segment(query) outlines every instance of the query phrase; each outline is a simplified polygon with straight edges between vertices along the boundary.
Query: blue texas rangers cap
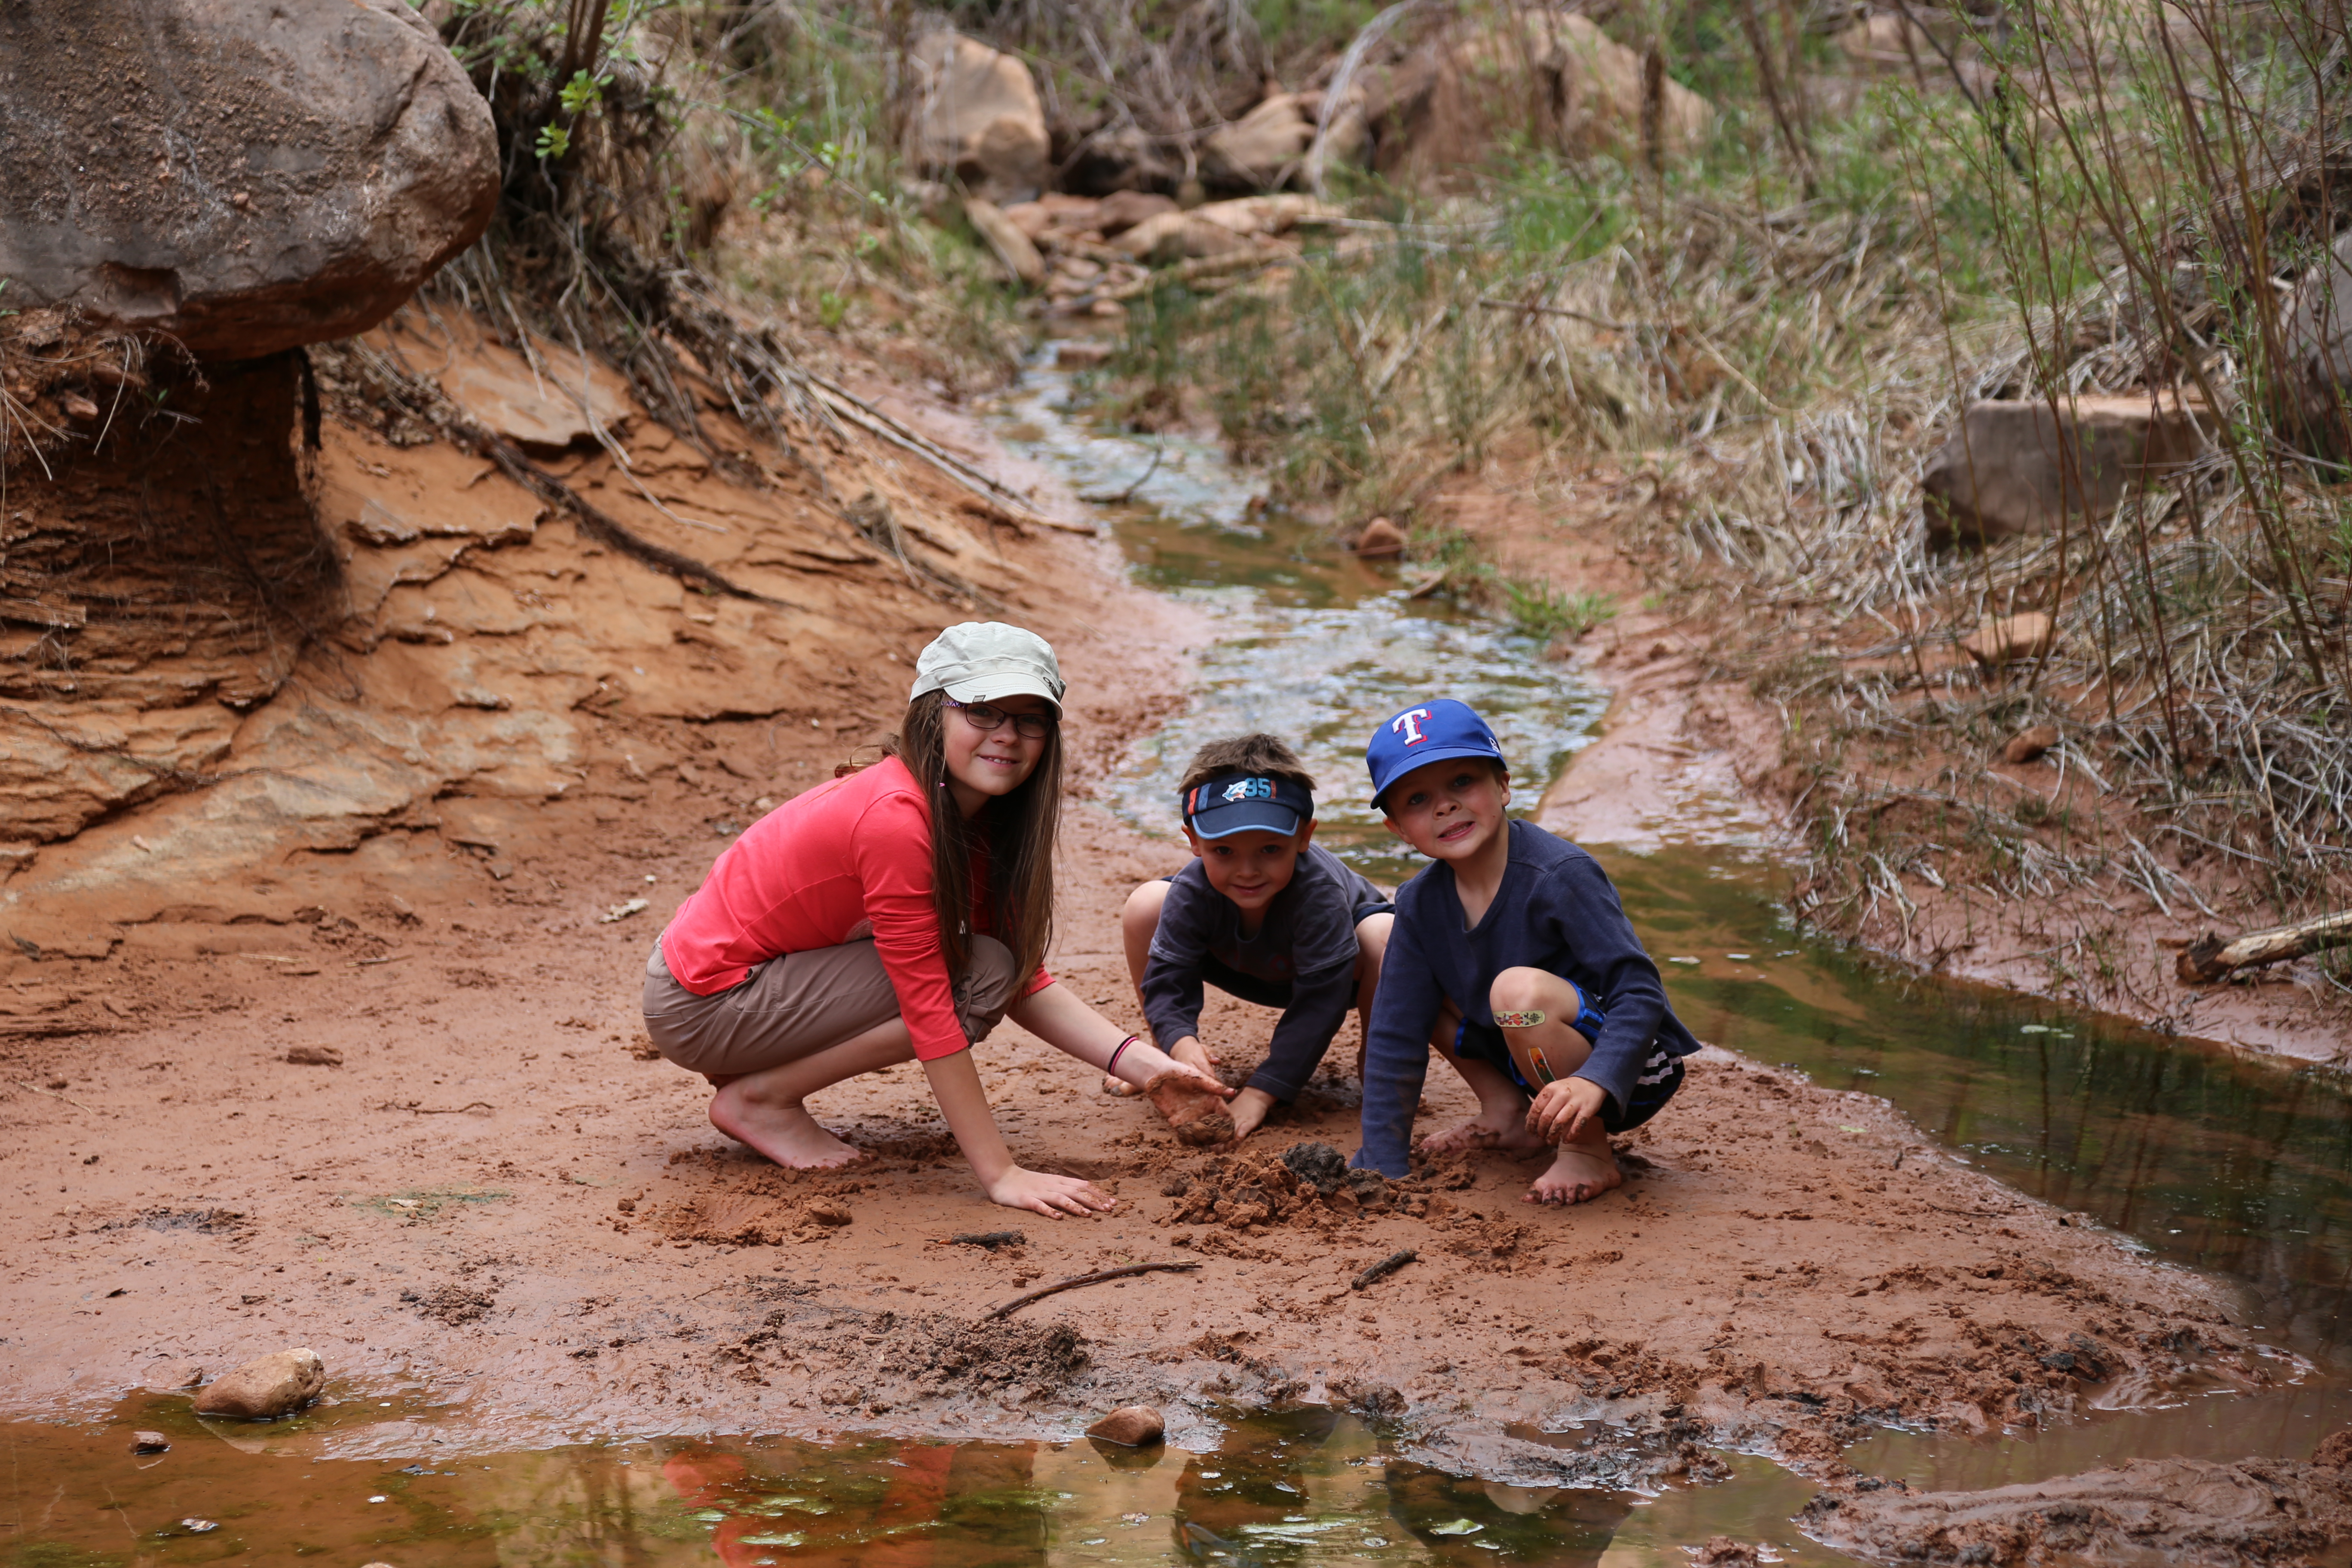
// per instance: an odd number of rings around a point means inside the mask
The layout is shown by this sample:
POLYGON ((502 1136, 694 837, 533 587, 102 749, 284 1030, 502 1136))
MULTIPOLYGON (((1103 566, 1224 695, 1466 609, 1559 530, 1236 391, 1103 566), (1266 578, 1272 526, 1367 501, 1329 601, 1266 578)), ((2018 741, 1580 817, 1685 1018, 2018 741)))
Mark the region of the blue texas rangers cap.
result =
POLYGON ((1200 838, 1213 839, 1252 830, 1272 831, 1287 837, 1297 834, 1314 814, 1312 791, 1290 779, 1238 773, 1215 777, 1182 793, 1182 811, 1187 826, 1200 838))
POLYGON ((1406 708, 1383 722, 1373 733, 1365 752, 1372 787, 1372 803, 1377 808, 1389 786, 1403 774, 1433 761, 1481 756, 1507 766, 1492 728, 1470 706, 1453 699, 1431 699, 1406 708))

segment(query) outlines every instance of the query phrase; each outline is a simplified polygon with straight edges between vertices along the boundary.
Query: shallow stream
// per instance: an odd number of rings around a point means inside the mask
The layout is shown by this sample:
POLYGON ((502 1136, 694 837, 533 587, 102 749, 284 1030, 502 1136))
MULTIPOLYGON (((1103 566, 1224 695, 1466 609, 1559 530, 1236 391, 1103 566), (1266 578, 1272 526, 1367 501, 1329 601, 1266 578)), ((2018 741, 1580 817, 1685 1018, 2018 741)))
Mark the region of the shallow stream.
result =
MULTIPOLYGON (((268 1429, 206 1427, 178 1400, 138 1396, 91 1426, 0 1425, 0 1561, 26 1567, 224 1561, 440 1564, 906 1564, 908 1568, 1187 1561, 1213 1565, 1353 1563, 1685 1565, 1684 1548, 1725 1533, 1802 1563, 1843 1563, 1788 1523, 1812 1488, 1764 1459, 1733 1455, 1731 1481, 1655 1495, 1511 1488, 1454 1477, 1401 1459, 1382 1435, 1328 1410, 1234 1416, 1215 1452, 1123 1454, 1090 1445, 660 1439, 412 1462, 326 1458, 385 1412, 381 1397, 347 1398, 268 1429), (130 1457, 123 1439, 131 1426, 164 1430, 169 1454, 130 1457)), ((1761 845, 1694 828, 1640 856, 1596 845, 1693 1030, 1727 1047, 1890 1099, 1928 1135, 2008 1183, 2110 1227, 2118 1245, 2233 1279, 2261 1337, 2309 1363, 2300 1380, 2259 1394, 2156 1395, 2116 1385, 2093 1417, 2050 1432, 1985 1439, 1886 1432, 1849 1451, 1857 1467, 1932 1487, 1987 1487, 2151 1455, 2305 1457, 2318 1437, 2352 1420, 2352 1147, 2345 1079, 2255 1062, 2005 994, 1915 979, 1795 932, 1780 913, 1779 876, 1761 845)), ((1607 697, 1496 623, 1409 597, 1393 576, 1347 557, 1308 528, 1253 505, 1254 489, 1206 445, 1101 434, 1070 407, 1082 385, 1040 367, 1002 402, 997 433, 1087 492, 1129 497, 1105 508, 1138 580, 1195 604, 1213 628, 1187 710, 1141 748, 1110 790, 1110 805, 1146 832, 1168 834, 1177 773, 1202 738, 1261 727, 1295 736, 1325 786, 1321 841, 1390 883, 1414 869, 1360 804, 1360 743, 1374 721, 1423 691, 1462 696, 1491 717, 1523 777, 1549 778, 1594 731, 1607 697)))

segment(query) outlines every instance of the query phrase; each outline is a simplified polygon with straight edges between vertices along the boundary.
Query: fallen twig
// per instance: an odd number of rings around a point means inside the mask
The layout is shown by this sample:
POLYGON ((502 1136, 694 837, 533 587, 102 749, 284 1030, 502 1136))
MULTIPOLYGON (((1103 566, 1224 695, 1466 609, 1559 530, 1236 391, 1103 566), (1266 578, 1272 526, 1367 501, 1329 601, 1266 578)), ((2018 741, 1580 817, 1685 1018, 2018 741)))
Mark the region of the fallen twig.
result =
POLYGON ((1092 504, 1122 504, 1131 500, 1137 490, 1155 474, 1164 457, 1165 442, 1163 437, 1155 447, 1150 463, 1140 476, 1122 489, 1115 492, 1082 492, 1079 499, 1092 504))
POLYGON ((1367 1268, 1354 1277, 1350 1288, 1355 1290, 1361 1290, 1417 1259, 1418 1254, 1415 1249, 1407 1248, 1398 1250, 1383 1259, 1367 1268))
POLYGON ((9 1080, 15 1087, 58 1100, 95 1115, 95 1109, 63 1094, 18 1080, 9 1080))
POLYGON ((1066 1279, 1019 1297, 988 1313, 983 1321, 1000 1320, 1035 1301, 1057 1293, 1077 1288, 1156 1271, 1192 1271, 1203 1267, 1198 1262, 1151 1262, 1097 1271, 1066 1279))
POLYGON ((2345 910, 2301 921, 2245 933, 2224 944, 2211 931, 2179 953, 2176 963, 2177 977, 2185 984, 2200 984, 2217 982, 2239 968, 2257 967, 2301 957, 2326 948, 2352 944, 2352 910, 2345 910))

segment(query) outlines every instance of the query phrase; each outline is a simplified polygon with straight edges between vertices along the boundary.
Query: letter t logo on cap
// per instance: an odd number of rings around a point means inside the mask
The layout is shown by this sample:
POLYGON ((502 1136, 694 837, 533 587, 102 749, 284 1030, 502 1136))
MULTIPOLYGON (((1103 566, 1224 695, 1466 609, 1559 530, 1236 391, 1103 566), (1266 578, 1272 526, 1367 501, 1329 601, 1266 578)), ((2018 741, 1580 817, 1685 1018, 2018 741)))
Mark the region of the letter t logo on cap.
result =
POLYGON ((1390 727, 1393 732, 1402 733, 1405 738, 1404 743, 1409 746, 1421 743, 1428 738, 1422 732, 1419 721, 1431 717, 1427 708, 1415 708, 1407 710, 1391 721, 1390 727))

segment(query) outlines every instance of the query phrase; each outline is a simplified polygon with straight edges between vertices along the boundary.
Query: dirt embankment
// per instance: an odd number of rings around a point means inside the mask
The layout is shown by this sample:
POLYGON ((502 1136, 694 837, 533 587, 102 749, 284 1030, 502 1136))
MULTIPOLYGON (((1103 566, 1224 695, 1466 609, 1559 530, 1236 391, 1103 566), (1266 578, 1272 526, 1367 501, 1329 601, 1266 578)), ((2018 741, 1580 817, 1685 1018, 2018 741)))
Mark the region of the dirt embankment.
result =
MULTIPOLYGON (((1572 839, 1631 844, 1744 830, 1786 840, 1796 819, 1821 833, 1820 790, 1871 804, 1844 816, 1839 854, 1863 858, 1896 841, 1948 851, 1916 858, 1885 857, 1927 871, 1874 869, 1866 900, 1854 910, 1824 909, 1810 882, 1791 889, 1798 912, 1848 930, 1876 951, 1941 975, 2063 999, 2183 1036, 2314 1061, 2346 1061, 2347 1005, 2309 961, 2254 972, 2221 984, 2190 988, 2174 973, 2179 950, 2218 926, 2224 937, 2262 923, 2260 891, 2223 855, 2189 856, 2061 749, 2021 763, 2004 761, 2000 735, 1977 757, 1915 748, 1876 758, 1849 749, 1833 781, 1815 777, 1812 738, 1789 711, 1757 699, 1747 678, 1755 643, 1771 634, 1853 669, 1865 668, 1886 629, 1874 623, 1833 630, 1765 622, 1778 612, 1709 600, 1694 611, 1653 607, 1662 569, 1651 553, 1660 483, 1604 465, 1537 480, 1505 465, 1483 479, 1450 482, 1430 500, 1432 518, 1466 531, 1505 574, 1612 595, 1621 612, 1567 652, 1616 694, 1604 729, 1546 794, 1540 820, 1572 839), (2018 803, 2003 820, 2012 839, 1989 850, 1948 784, 1955 768, 2018 803), (2088 883, 2051 877, 2046 890, 2012 896, 1988 893, 1980 880, 1996 858, 2027 877, 2062 854, 2101 865, 2088 883)), ((1943 648, 1932 663, 1973 670, 1958 648, 1943 648)))

